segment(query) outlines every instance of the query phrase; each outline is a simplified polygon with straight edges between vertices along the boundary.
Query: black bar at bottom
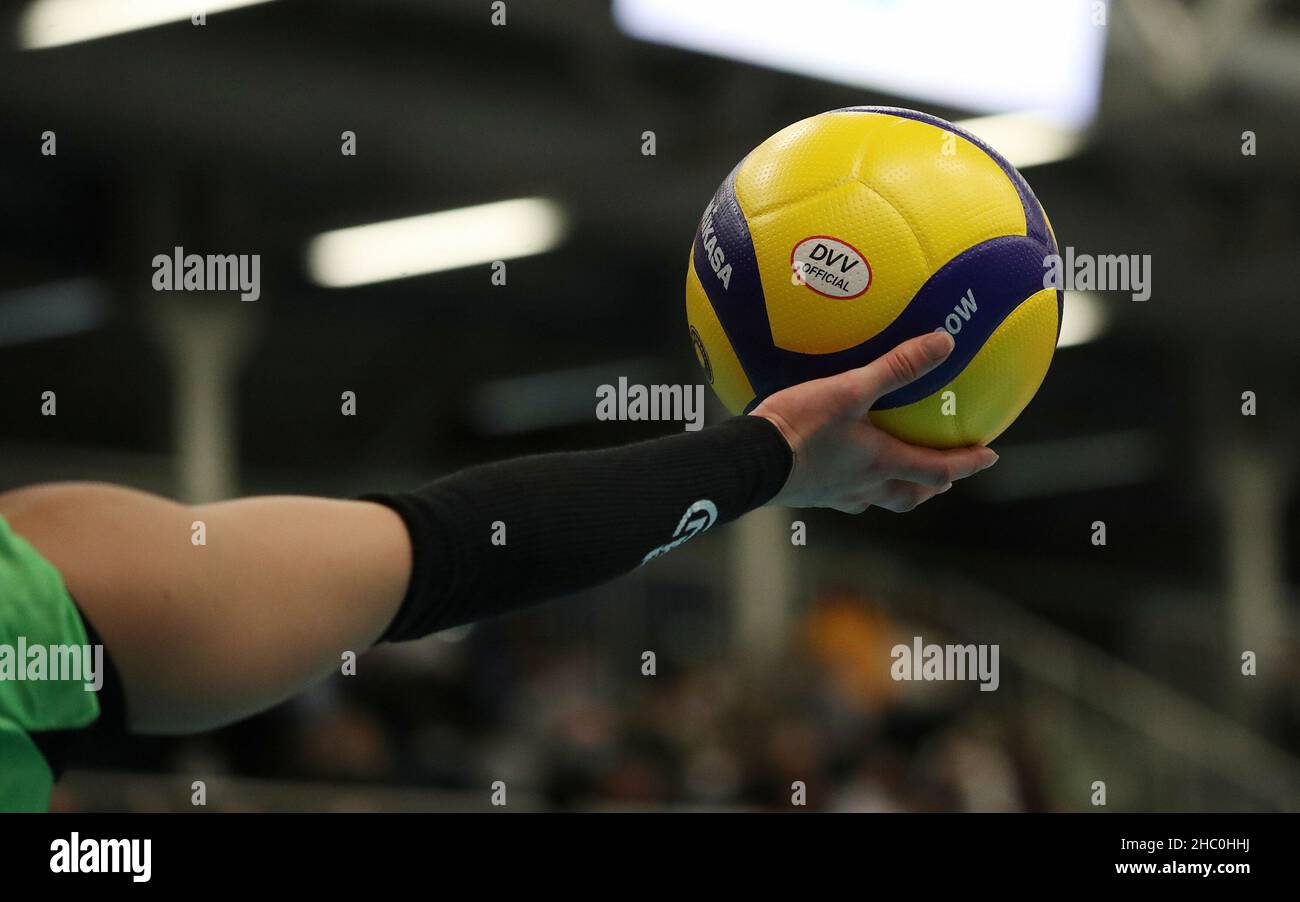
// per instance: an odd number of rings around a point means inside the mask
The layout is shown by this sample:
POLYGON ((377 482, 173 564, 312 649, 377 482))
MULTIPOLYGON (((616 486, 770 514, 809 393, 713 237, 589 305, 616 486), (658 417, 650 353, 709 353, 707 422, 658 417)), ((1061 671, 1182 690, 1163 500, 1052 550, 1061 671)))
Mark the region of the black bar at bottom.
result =
POLYGON ((704 886, 737 890, 754 885, 768 892, 783 884, 813 892, 824 880, 846 881, 868 893, 893 884, 926 892, 940 886, 1054 888, 1131 883, 1136 889, 1185 888, 1194 884, 1227 891, 1256 879, 1283 880, 1291 869, 1292 834, 1299 824, 1293 815, 1052 814, 926 815, 892 814, 514 814, 502 813, 343 815, 241 814, 0 816, 0 862, 5 889, 31 883, 87 889, 133 884, 209 892, 277 887, 338 891, 409 885, 429 893, 498 888, 514 882, 539 892, 588 887, 607 893, 646 889, 655 883, 678 892, 704 886), (109 872, 85 873, 93 865, 109 872))

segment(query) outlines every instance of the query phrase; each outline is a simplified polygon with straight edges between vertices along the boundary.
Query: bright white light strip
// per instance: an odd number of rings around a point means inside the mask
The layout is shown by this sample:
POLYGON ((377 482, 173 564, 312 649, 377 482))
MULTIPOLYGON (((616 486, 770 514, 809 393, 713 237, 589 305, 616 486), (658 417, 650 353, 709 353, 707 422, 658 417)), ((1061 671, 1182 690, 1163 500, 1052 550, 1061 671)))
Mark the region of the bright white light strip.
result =
POLYGON ((1060 334, 1057 344, 1058 348, 1080 345, 1096 339, 1106 330, 1109 320, 1103 296, 1095 292, 1083 291, 1066 291, 1063 302, 1063 314, 1060 334))
MULTIPOLYGON (((612 11, 619 27, 634 37, 914 98, 979 113, 1042 110, 1062 122, 1081 128, 1092 119, 1098 103, 1106 28, 1098 22, 1097 4, 1089 0, 801 0, 615 0, 612 11)), ((697 86, 707 97, 716 87, 708 83, 697 86)))
POLYGON ((167 23, 185 20, 200 12, 211 14, 271 1, 267 0, 34 0, 24 12, 18 25, 19 45, 25 49, 38 49, 81 42, 167 23))
POLYGON ((1083 143, 1082 135, 1076 130, 1059 125, 1039 115, 1031 113, 1005 113, 961 120, 954 123, 982 139, 1018 169, 1059 161, 1075 154, 1083 143))
POLYGON ((555 247, 562 241, 566 227, 564 214, 555 202, 542 198, 521 198, 342 229, 318 235, 307 248, 307 271, 314 282, 327 287, 346 287, 373 283, 542 253, 555 247))

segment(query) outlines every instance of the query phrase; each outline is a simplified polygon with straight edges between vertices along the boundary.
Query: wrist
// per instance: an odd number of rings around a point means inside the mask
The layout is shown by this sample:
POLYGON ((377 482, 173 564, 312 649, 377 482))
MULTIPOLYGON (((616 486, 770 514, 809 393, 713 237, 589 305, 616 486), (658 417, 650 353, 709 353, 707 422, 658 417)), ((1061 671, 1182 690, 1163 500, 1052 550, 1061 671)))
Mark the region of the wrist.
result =
POLYGON ((789 499, 796 469, 799 465, 798 452, 798 434, 780 414, 770 411, 763 410, 754 412, 748 415, 769 422, 780 436, 789 452, 789 465, 780 487, 773 496, 766 501, 763 506, 790 506, 789 499))

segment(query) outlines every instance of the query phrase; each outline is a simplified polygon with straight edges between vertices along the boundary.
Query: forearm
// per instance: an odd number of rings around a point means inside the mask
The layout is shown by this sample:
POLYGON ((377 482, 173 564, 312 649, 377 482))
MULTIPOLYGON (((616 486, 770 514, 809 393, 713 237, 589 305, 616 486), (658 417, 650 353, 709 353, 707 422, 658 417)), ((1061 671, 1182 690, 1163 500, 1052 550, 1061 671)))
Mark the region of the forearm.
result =
POLYGON ((673 548, 715 523, 727 522, 770 500, 782 487, 791 466, 791 449, 775 426, 759 417, 740 417, 711 429, 602 451, 542 455, 471 468, 413 492, 368 496, 400 512, 412 537, 413 568, 411 584, 400 612, 384 637, 396 640, 414 638, 607 581, 673 548))

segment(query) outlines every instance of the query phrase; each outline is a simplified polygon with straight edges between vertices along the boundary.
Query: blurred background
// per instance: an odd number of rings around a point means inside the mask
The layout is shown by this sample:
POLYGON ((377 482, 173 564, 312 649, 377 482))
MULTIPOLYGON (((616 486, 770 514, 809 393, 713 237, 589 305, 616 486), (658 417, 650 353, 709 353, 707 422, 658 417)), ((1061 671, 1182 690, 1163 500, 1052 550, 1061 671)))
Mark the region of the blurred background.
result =
POLYGON ((1126 292, 1069 293, 1061 347, 1038 397, 998 443, 1000 466, 911 514, 763 511, 708 534, 626 578, 569 600, 363 657, 358 669, 262 716, 208 736, 104 744, 56 789, 60 810, 190 810, 191 780, 207 781, 209 810, 488 810, 492 780, 507 781, 511 809, 789 809, 793 780, 807 784, 808 808, 839 811, 1090 810, 1100 780, 1109 810, 1300 810, 1300 661, 1295 612, 1298 592, 1296 265, 1300 231, 1300 7, 1277 0, 1094 2, 1070 0, 809 0, 773 2, 346 0, 206 3, 206 25, 192 24, 193 4, 148 0, 33 0, 0 13, 0 489, 61 478, 109 480, 196 502, 254 492, 342 495, 417 485, 465 465, 529 452, 608 445, 664 434, 676 425, 596 421, 595 387, 606 382, 699 383, 682 305, 687 252, 700 213, 718 183, 747 151, 781 126, 826 109, 865 103, 918 107, 969 126, 1021 166, 1065 244, 1084 254, 1151 254, 1151 299, 1135 303, 1126 292), (998 643, 1001 686, 892 681, 889 648, 917 636, 939 643, 998 643), (261 254, 261 297, 153 291, 154 255, 186 252, 261 254), (466 208, 452 243, 337 230, 466 208), (807 545, 791 545, 791 520, 806 523, 807 545), (507 283, 493 284, 490 261, 505 259, 507 283), (45 391, 57 393, 57 416, 40 415, 45 391), (641 675, 644 651, 657 653, 657 675, 641 675), (356 392, 357 416, 339 414, 346 391, 356 392), (1242 675, 1244 651, 1258 655, 1258 675, 1242 675))

